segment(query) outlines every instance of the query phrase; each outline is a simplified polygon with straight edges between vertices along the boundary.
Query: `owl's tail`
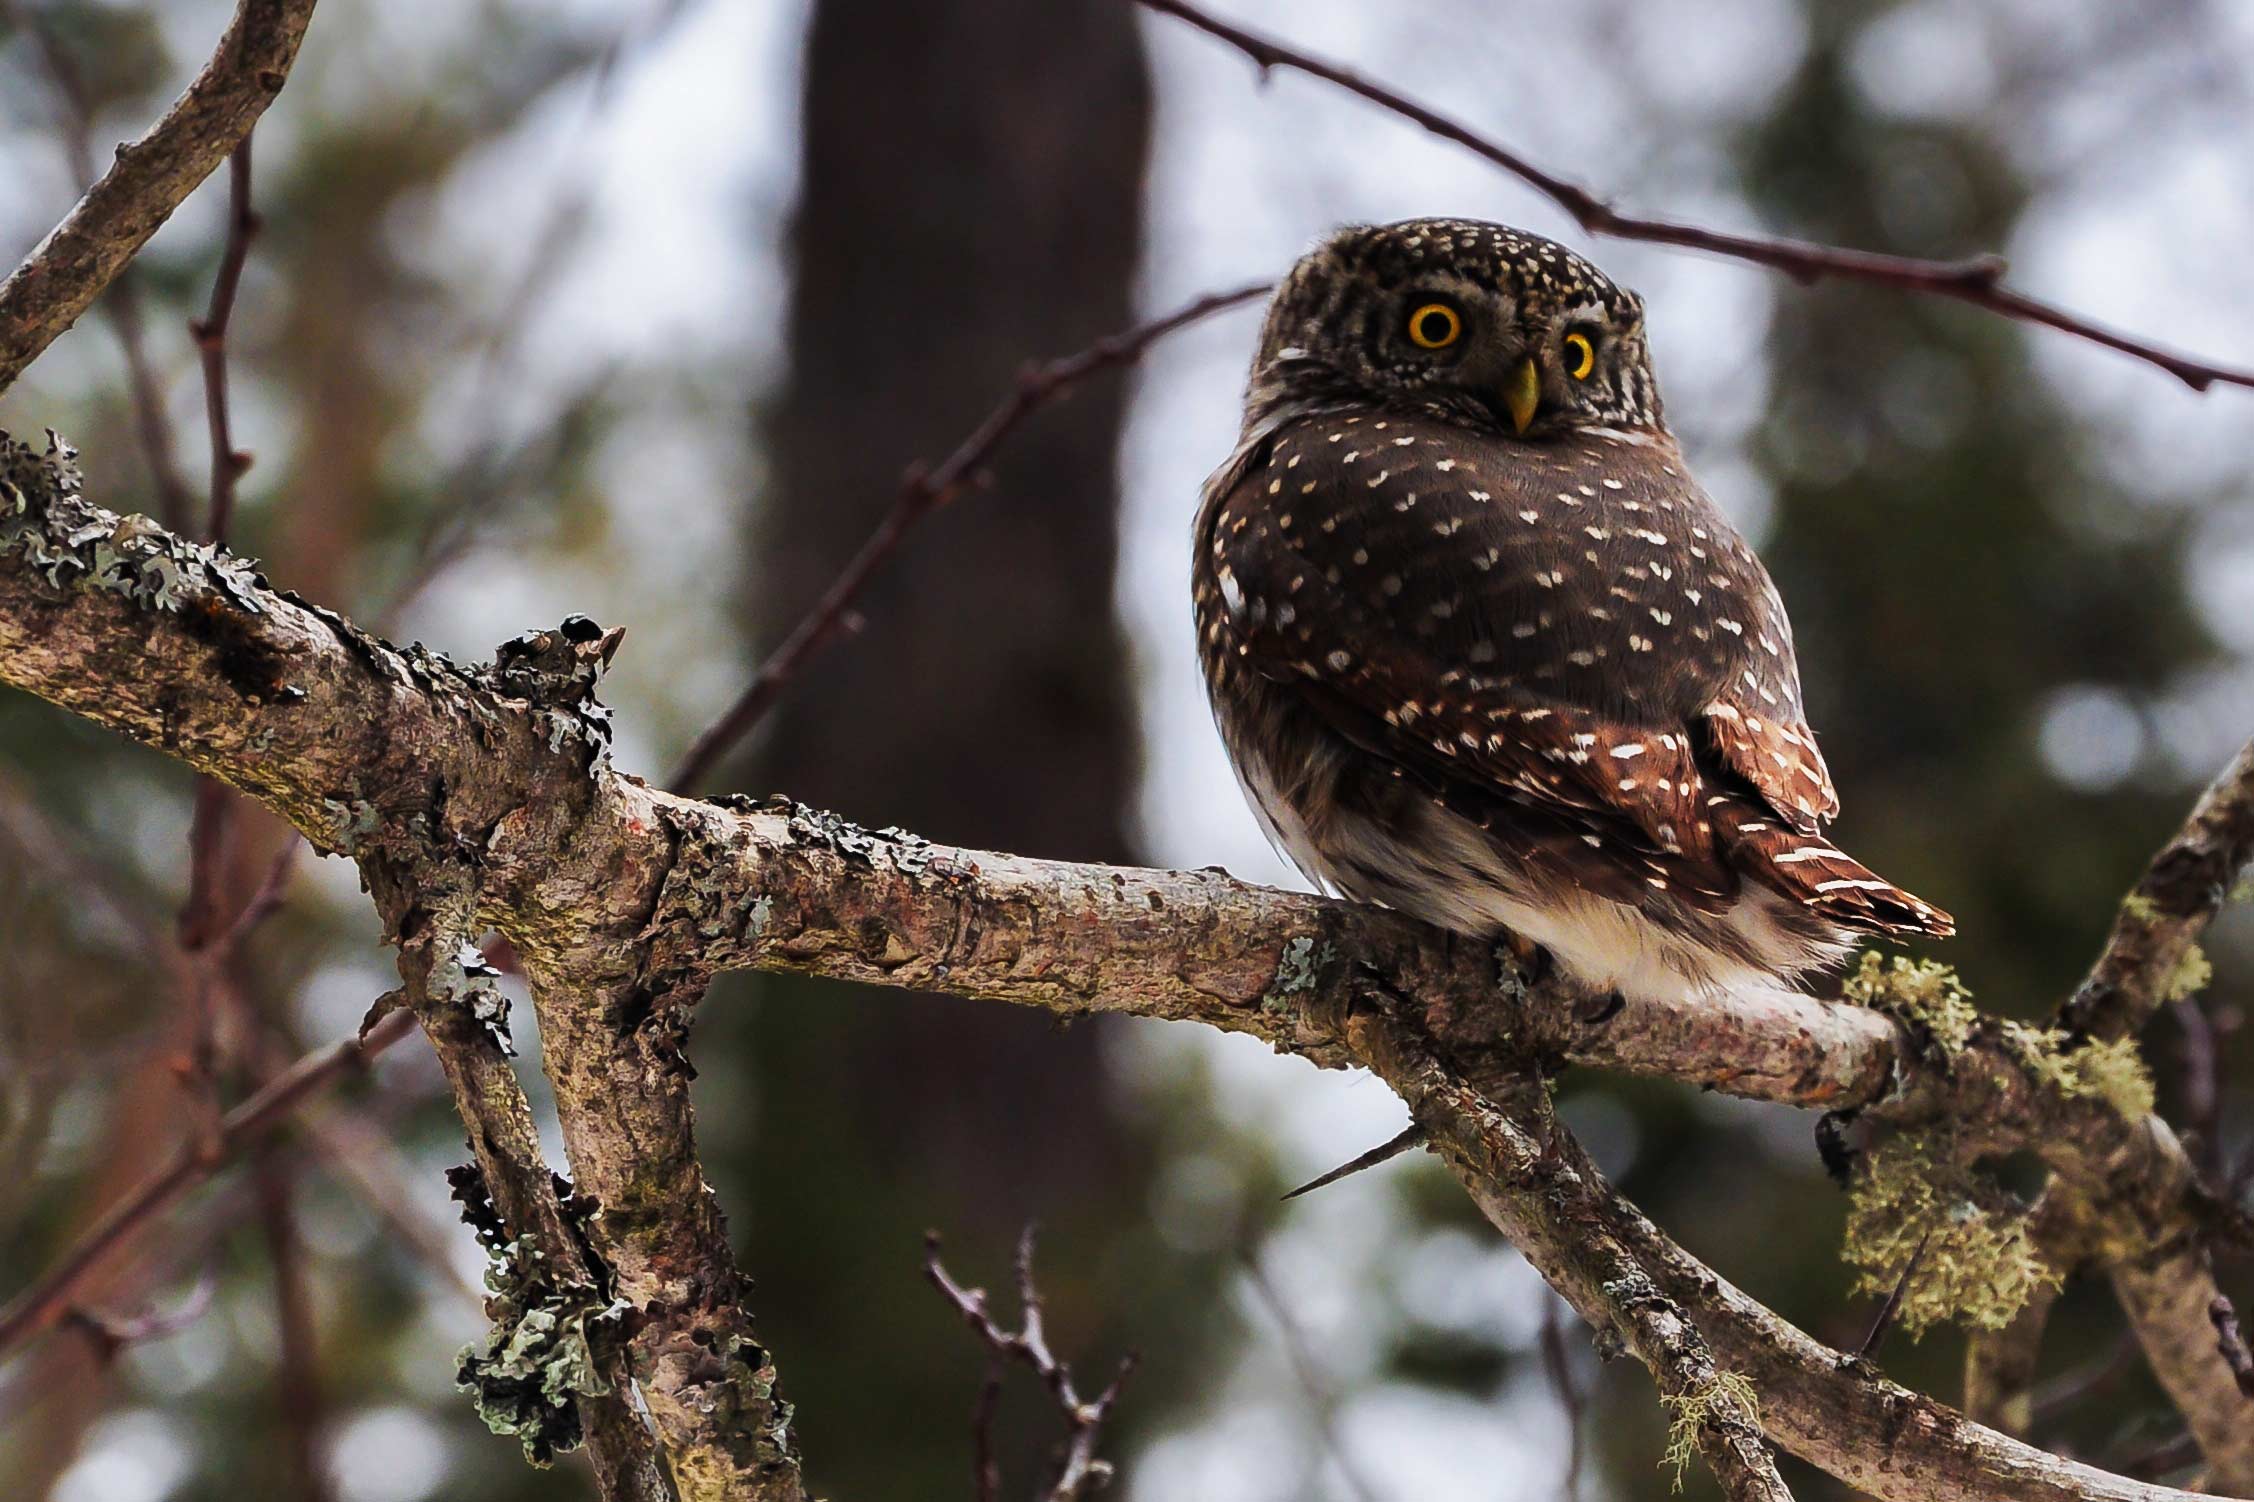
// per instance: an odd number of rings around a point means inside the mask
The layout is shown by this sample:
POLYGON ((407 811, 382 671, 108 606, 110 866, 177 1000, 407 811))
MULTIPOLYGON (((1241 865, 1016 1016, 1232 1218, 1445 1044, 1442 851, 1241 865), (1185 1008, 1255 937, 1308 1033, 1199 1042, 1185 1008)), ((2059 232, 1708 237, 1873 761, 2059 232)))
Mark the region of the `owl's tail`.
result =
POLYGON ((1822 834, 1803 834, 1780 821, 1769 811, 1733 801, 1714 806, 1717 839, 1738 870, 1830 921, 1854 931, 1900 936, 1948 937, 1956 931, 1952 916, 1884 879, 1830 844, 1822 834))

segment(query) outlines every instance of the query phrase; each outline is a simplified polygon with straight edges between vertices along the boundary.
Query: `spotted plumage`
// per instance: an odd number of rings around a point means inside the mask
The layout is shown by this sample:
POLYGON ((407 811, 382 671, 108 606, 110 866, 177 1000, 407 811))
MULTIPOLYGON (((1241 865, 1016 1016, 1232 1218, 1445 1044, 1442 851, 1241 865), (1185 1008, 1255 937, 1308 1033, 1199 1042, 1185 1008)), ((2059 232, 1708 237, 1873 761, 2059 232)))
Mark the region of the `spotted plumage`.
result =
POLYGON ((1839 802, 1803 712, 1789 622, 1766 569, 1692 479, 1663 420, 1636 297, 1560 245, 1501 227, 1454 220, 1344 230, 1297 265, 1270 307, 1238 449, 1209 482, 1197 524, 1195 590, 1201 653, 1222 737, 1269 832, 1314 881, 1470 933, 1512 932, 1539 943, 1583 982, 1646 995, 1788 980, 1843 955, 1857 932, 1947 934, 1949 917, 1868 871, 1822 835, 1839 802))

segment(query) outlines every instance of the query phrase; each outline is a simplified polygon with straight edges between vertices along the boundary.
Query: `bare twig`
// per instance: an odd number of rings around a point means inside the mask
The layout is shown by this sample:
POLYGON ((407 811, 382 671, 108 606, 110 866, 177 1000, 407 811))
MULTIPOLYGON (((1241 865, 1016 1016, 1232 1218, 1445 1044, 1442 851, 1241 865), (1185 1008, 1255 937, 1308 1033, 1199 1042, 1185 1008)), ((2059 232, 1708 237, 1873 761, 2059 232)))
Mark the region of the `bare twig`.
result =
POLYGON ((209 503, 205 531, 209 540, 222 546, 228 542, 238 481, 250 466, 251 457, 234 448, 228 389, 227 337, 244 267, 261 222, 251 200, 252 136, 247 133, 230 157, 230 197, 229 226, 222 257, 205 317, 191 325, 203 373, 211 451, 209 503))
MULTIPOLYGON (((1046 1340, 1042 1301, 1031 1270, 1036 1230, 1029 1225, 1021 1236, 1015 1263, 1022 1315, 1019 1331, 1004 1330, 989 1313, 985 1291, 956 1284, 940 1263, 938 1234, 926 1233, 925 1275, 960 1313, 997 1361, 1015 1361, 1031 1369, 1049 1390, 1067 1425, 1068 1434, 1055 1472, 1040 1495, 1042 1502, 1074 1502, 1109 1483, 1113 1468, 1094 1454, 1104 1425, 1138 1359, 1133 1351, 1123 1358, 1110 1383, 1090 1401, 1080 1397, 1069 1366, 1055 1357, 1046 1340)), ((982 1488, 992 1474, 991 1448, 977 1470, 982 1488)))
POLYGON ((1875 1313, 1872 1321, 1854 1354, 1860 1358, 1868 1359, 1875 1356, 1888 1332, 1927 1249, 1928 1241, 1922 1239, 1906 1263, 1894 1287, 1875 1313))
POLYGON ((2060 1418, 2083 1400, 2120 1382, 2138 1367, 2139 1349, 2133 1332, 2123 1331, 2110 1351, 2034 1390, 2030 1399, 2032 1425, 2042 1425, 2060 1418))
POLYGON ((1565 1502, 1579 1502, 1585 1447, 1586 1398, 1573 1377, 1558 1299, 1545 1300, 1539 1343, 1545 1375, 1566 1415, 1568 1463, 1564 1483, 1565 1502))
POLYGON ((1676 246, 1773 268, 1805 283, 1834 277, 1960 300, 2015 320, 2040 324, 2115 350, 2165 370, 2198 392, 2218 383, 2254 388, 2254 369, 2218 365, 2116 332, 2003 285, 2007 264, 2000 256, 1987 255, 1952 261, 1927 260, 1850 249, 1779 237, 1738 235, 1689 224, 1623 214, 1581 186, 1544 169, 1464 125, 1346 68, 1221 20, 1185 0, 1133 0, 1149 9, 1173 16, 1238 49, 1264 71, 1279 67, 1296 70, 1344 89, 1470 151, 1534 188, 1572 216, 1585 233, 1676 246))
POLYGON ((1422 1127, 1413 1123, 1387 1141, 1324 1173, 1290 1190, 1280 1198, 1285 1201, 1290 1201, 1392 1160, 1424 1144, 1427 1138, 1422 1127))
POLYGON ((243 1147, 286 1119, 303 1101, 325 1089, 413 1031, 413 1014, 398 1010, 362 1037, 342 1039, 306 1056, 228 1113, 208 1151, 196 1142, 183 1145, 171 1161, 112 1207, 41 1277, 0 1311, 0 1352, 53 1325, 65 1311, 76 1288, 142 1226, 227 1164, 243 1147))
MULTIPOLYGON (((118 273, 102 306, 117 335, 124 359, 137 436, 157 499, 157 514, 167 527, 179 531, 189 524, 189 496, 164 408, 161 387, 150 360, 137 279, 129 265, 118 273)), ((92 183, 99 173, 93 143, 94 105, 84 77, 42 8, 0 0, 0 17, 22 26, 32 37, 64 108, 63 137, 71 168, 82 183, 92 183)))
POLYGON ((279 1351, 275 1369, 275 1401, 288 1441, 293 1502, 324 1502, 331 1492, 322 1458, 321 1367, 301 1241, 297 1232, 290 1175, 285 1164, 267 1147, 254 1154, 253 1177, 256 1187, 261 1231, 267 1247, 273 1281, 279 1351))
POLYGON ((314 0, 242 0, 207 65, 161 120, 141 140, 120 147, 110 169, 0 287, 0 391, 9 386, 29 363, 85 312, 187 195, 232 153, 284 85, 314 8, 314 0))
POLYGON ((805 663, 844 631, 865 588, 916 524, 978 482, 993 454, 1022 422, 1097 372, 1133 364, 1158 340, 1191 324, 1264 295, 1269 285, 1257 284, 1200 297, 1171 314, 1103 338, 1077 353, 1026 368, 1009 394, 959 446, 934 466, 912 466, 890 511, 816 603, 763 662, 732 707, 700 735, 670 777, 668 785, 685 791, 697 787, 770 709, 805 663))
POLYGON ((1239 1247, 1239 1260, 1247 1283, 1276 1326, 1285 1354, 1314 1411, 1316 1435, 1349 1493, 1363 1502, 1375 1502, 1376 1493, 1354 1464, 1337 1431, 1338 1394, 1320 1364, 1303 1329, 1249 1247, 1239 1247))
POLYGON ((94 1344, 98 1360, 106 1364, 127 1348, 148 1341, 162 1339, 198 1321, 214 1302, 218 1281, 208 1262, 200 1271, 186 1298, 172 1309, 161 1310, 151 1307, 127 1318, 110 1317, 80 1304, 69 1307, 60 1319, 63 1326, 83 1332, 94 1344))

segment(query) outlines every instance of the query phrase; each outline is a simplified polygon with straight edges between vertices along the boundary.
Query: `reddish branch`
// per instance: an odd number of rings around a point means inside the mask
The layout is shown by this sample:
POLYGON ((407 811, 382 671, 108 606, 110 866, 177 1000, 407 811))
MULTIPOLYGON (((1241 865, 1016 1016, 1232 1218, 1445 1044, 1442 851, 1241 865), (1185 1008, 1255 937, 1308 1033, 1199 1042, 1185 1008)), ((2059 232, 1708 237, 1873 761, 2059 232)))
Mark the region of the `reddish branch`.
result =
POLYGON ((1158 340, 1199 320, 1266 295, 1268 283, 1207 295, 1166 316, 1114 334, 1070 355, 1028 367, 1002 402, 949 454, 935 466, 912 466, 891 510, 821 597, 761 665, 737 701, 697 739, 669 779, 669 787, 694 789, 766 714, 808 660, 851 627, 854 608, 872 578, 894 554, 915 525, 981 480, 983 467, 1019 424, 1099 371, 1133 364, 1158 340))
POLYGON ((243 1149, 289 1117, 304 1102, 414 1030, 413 1015, 401 1009, 380 1022, 362 1039, 344 1039, 308 1055, 227 1114, 211 1144, 184 1143, 168 1164, 119 1201, 42 1276, 0 1312, 0 1352, 55 1323, 69 1310, 75 1290, 142 1226, 227 1165, 243 1149))
POLYGON ((211 476, 206 531, 210 541, 223 546, 228 541, 238 481, 250 464, 250 456, 234 449, 229 402, 226 343, 237 294, 252 242, 262 225, 251 199, 252 139, 247 135, 229 158, 230 201, 229 229, 206 315, 190 327, 201 358, 211 450, 211 476))
POLYGON ((1571 215, 1591 235, 1672 245, 1777 269, 1804 283, 1830 278, 1860 281, 1911 292, 1954 298, 2019 321, 2037 323, 2115 350, 2165 370, 2198 392, 2218 383, 2254 388, 2254 369, 2218 365, 2122 334, 2024 294, 2002 283, 2008 264, 1995 254, 1945 261, 1896 256, 1779 237, 1733 234, 1689 224, 1624 214, 1580 185, 1552 173, 1464 125, 1343 66, 1316 57, 1221 20, 1184 0, 1133 0, 1149 9, 1173 16, 1238 49, 1264 72, 1281 66, 1338 86, 1470 151, 1531 186, 1571 215))

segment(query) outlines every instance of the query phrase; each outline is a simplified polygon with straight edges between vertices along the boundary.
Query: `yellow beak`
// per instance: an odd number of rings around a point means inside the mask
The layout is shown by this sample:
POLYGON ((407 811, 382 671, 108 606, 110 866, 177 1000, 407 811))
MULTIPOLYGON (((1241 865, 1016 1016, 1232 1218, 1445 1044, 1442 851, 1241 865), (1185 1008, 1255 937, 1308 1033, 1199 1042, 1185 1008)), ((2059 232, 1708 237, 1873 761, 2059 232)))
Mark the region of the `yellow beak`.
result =
POLYGON ((1512 369, 1504 387, 1504 399, 1517 433, 1523 435, 1535 416, 1541 397, 1540 377, 1534 359, 1526 356, 1512 369))

